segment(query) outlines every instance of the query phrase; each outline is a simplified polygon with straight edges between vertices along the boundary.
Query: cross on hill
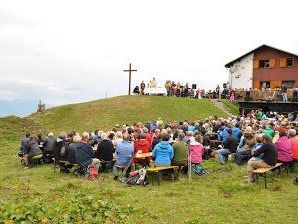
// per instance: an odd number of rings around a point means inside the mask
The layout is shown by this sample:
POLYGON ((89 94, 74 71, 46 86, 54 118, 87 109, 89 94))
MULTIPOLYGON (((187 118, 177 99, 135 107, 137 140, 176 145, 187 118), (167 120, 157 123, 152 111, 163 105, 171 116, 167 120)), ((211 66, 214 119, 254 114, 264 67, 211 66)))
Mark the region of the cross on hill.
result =
POLYGON ((138 70, 133 70, 131 67, 131 62, 129 65, 129 69, 127 70, 122 70, 125 72, 129 72, 129 86, 128 95, 131 95, 131 72, 135 72, 138 70))

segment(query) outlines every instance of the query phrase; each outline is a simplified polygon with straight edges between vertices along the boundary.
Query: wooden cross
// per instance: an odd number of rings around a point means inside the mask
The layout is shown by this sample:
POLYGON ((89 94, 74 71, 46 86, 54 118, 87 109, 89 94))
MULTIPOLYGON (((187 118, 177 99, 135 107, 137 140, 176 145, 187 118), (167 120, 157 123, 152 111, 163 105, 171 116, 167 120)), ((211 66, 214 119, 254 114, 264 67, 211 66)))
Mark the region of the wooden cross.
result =
POLYGON ((131 62, 129 65, 129 69, 128 70, 124 70, 124 72, 129 72, 129 86, 128 95, 131 95, 131 72, 135 72, 138 70, 132 70, 131 66, 131 62))

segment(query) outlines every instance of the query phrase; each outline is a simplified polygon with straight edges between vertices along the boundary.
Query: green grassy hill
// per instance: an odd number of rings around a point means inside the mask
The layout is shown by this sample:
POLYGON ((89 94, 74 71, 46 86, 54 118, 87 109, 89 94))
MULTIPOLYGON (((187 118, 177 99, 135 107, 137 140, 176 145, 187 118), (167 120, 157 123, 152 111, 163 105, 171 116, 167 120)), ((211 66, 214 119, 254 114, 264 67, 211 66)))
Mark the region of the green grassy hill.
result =
POLYGON ((28 118, 55 132, 66 130, 74 130, 82 132, 88 130, 100 129, 107 130, 111 128, 116 124, 132 124, 140 121, 143 122, 156 120, 160 116, 165 122, 170 121, 174 121, 195 120, 200 116, 204 118, 216 115, 220 117, 226 117, 226 114, 214 106, 213 103, 208 100, 203 100, 179 98, 173 98, 153 96, 121 96, 84 103, 62 106, 47 110, 43 113, 33 114, 28 118))
POLYGON ((231 162, 224 166, 219 165, 217 159, 210 159, 203 162, 203 166, 209 173, 204 176, 193 176, 191 184, 185 175, 175 182, 163 180, 160 186, 154 185, 143 187, 125 187, 119 182, 115 182, 111 173, 101 173, 99 179, 95 181, 90 181, 80 178, 76 178, 73 173, 66 174, 55 172, 51 164, 40 166, 25 170, 20 164, 17 155, 20 144, 20 136, 27 131, 34 133, 52 130, 56 133, 62 130, 70 130, 74 129, 80 132, 97 128, 106 130, 117 124, 153 120, 160 116, 164 121, 185 120, 193 120, 199 116, 206 117, 216 115, 224 117, 224 113, 216 108, 209 100, 202 100, 159 97, 118 97, 79 104, 69 105, 54 108, 39 114, 34 114, 26 118, 9 117, 0 119, 0 223, 131 223, 242 223, 297 223, 297 186, 292 183, 295 175, 282 173, 279 177, 269 174, 269 189, 264 189, 262 178, 260 184, 246 185, 242 180, 246 166, 240 167, 231 162))

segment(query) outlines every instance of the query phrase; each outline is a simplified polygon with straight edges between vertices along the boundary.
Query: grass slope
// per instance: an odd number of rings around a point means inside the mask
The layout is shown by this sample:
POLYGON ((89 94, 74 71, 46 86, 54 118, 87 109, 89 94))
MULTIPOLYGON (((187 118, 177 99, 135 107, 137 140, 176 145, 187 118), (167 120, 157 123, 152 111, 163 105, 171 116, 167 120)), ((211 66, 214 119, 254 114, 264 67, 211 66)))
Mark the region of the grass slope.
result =
POLYGON ((19 147, 19 135, 25 131, 23 127, 28 127, 30 131, 46 129, 51 129, 56 132, 63 129, 67 130, 75 128, 80 131, 87 130, 97 127, 108 128, 118 123, 152 120, 161 115, 164 120, 176 120, 193 119, 200 115, 204 117, 211 115, 225 116, 207 101, 188 100, 175 98, 143 97, 119 97, 110 99, 81 104, 60 107, 23 119, 12 117, 0 119, 0 223, 13 219, 17 223, 72 223, 100 223, 281 223, 295 223, 298 217, 297 210, 298 201, 297 186, 292 183, 295 175, 282 173, 278 178, 270 174, 269 189, 265 190, 261 178, 260 184, 246 185, 241 182, 246 167, 239 167, 230 163, 225 166, 220 166, 215 158, 203 162, 204 168, 214 172, 202 177, 194 176, 192 182, 188 185, 188 178, 184 175, 178 182, 162 181, 160 186, 152 185, 145 187, 124 187, 121 183, 113 181, 111 173, 101 174, 99 179, 93 182, 75 177, 73 173, 69 174, 54 173, 53 165, 45 165, 26 170, 19 164, 16 153, 19 147), (143 108, 144 113, 140 113, 138 108, 143 108), (179 109, 183 107, 186 111, 179 109), (113 102, 118 106, 114 107, 113 102))
POLYGON ((75 130, 80 131, 99 129, 107 130, 113 127, 116 123, 121 124, 132 124, 139 121, 143 122, 155 120, 160 117, 165 121, 184 121, 185 119, 192 120, 196 119, 200 116, 204 118, 215 115, 222 117, 226 117, 226 114, 217 108, 208 100, 202 100, 179 98, 173 98, 154 96, 122 96, 94 101, 85 103, 62 106, 47 110, 43 113, 35 114, 29 117, 31 119, 47 127, 55 132, 65 130, 75 130))
POLYGON ((232 104, 229 100, 223 99, 219 100, 223 103, 223 105, 227 111, 228 111, 232 114, 235 115, 239 115, 239 107, 237 102, 232 102, 232 104))

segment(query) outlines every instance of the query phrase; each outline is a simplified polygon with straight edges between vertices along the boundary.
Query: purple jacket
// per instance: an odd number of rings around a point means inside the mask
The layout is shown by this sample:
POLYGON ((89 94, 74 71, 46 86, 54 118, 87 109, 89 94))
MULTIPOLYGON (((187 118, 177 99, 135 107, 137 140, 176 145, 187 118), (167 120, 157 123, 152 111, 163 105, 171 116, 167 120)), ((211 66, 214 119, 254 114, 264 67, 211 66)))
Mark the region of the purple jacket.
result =
POLYGON ((276 147, 278 151, 278 160, 282 162, 288 162, 292 161, 292 152, 291 147, 292 149, 292 144, 290 140, 285 136, 283 136, 279 138, 275 144, 276 147))

